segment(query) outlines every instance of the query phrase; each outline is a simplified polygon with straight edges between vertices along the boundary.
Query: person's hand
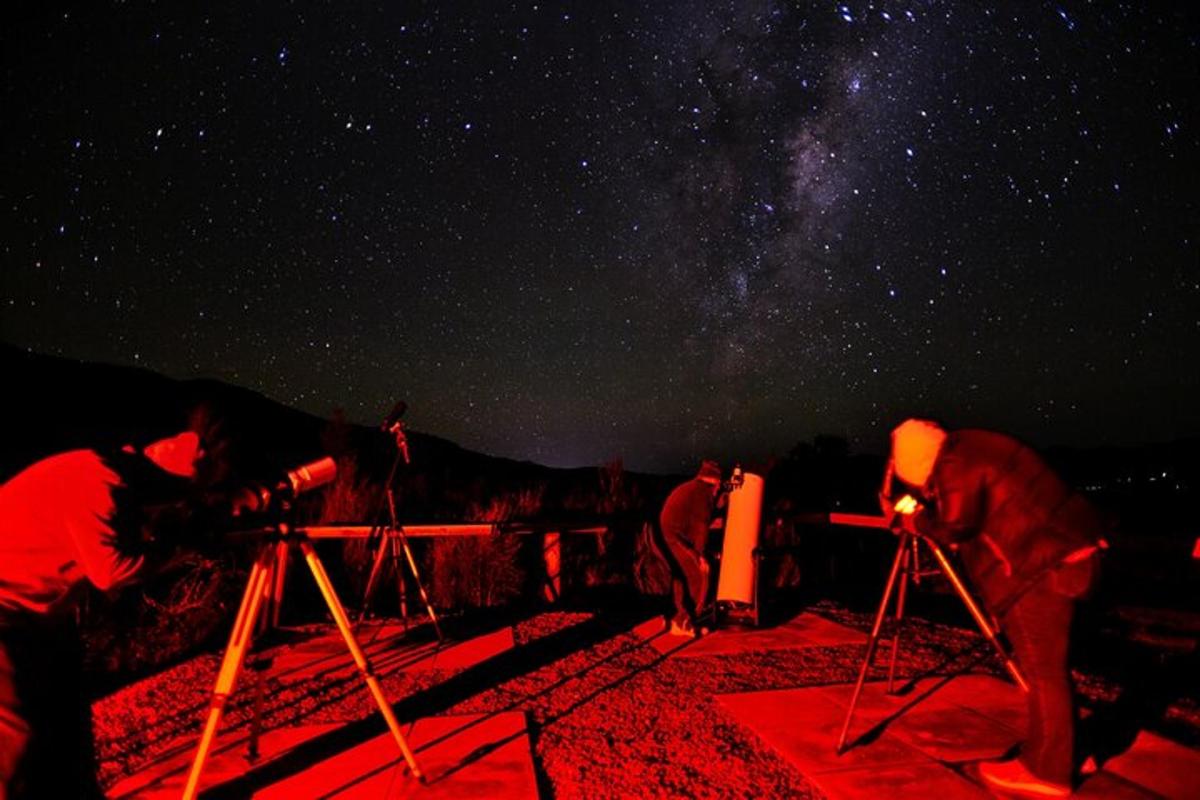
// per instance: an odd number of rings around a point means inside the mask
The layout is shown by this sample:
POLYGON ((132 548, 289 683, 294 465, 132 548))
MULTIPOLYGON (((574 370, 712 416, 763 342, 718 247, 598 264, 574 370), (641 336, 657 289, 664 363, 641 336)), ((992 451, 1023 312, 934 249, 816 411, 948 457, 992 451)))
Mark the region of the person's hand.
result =
POLYGON ((264 489, 255 487, 247 487, 234 491, 230 499, 231 516, 235 518, 261 511, 268 505, 270 498, 269 492, 264 489))
POLYGON ((913 496, 906 494, 892 504, 889 502, 890 507, 884 511, 888 518, 890 530, 898 534, 902 533, 915 534, 919 533, 916 526, 916 515, 924 507, 913 496))
POLYGON ((897 528, 899 532, 916 535, 920 533, 917 527, 916 520, 916 511, 909 513, 898 513, 894 521, 894 528, 897 528))
POLYGON ((884 517, 889 519, 895 514, 894 502, 889 496, 881 492, 878 496, 878 500, 881 511, 884 517))

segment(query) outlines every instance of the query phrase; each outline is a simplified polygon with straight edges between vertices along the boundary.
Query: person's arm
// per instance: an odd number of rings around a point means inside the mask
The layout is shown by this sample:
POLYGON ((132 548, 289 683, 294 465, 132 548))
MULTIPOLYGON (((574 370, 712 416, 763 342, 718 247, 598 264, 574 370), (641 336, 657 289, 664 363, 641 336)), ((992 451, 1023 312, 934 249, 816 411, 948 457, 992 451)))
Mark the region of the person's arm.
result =
POLYGON ((708 534, 712 520, 712 504, 710 498, 704 497, 694 499, 688 527, 689 533, 688 540, 696 551, 698 557, 704 556, 708 534))
POLYGON ((924 507, 915 514, 914 524, 917 531, 945 545, 950 545, 968 540, 980 532, 983 520, 986 498, 986 489, 982 471, 971 468, 954 458, 936 467, 928 487, 935 502, 935 508, 924 507))
POLYGON ((130 580, 142 568, 143 558, 124 555, 116 547, 114 531, 108 523, 116 510, 111 489, 119 483, 118 475, 98 462, 95 468, 101 472, 91 475, 79 475, 71 485, 64 487, 64 497, 59 498, 67 509, 66 529, 77 556, 78 563, 91 583, 101 590, 107 590, 130 580))

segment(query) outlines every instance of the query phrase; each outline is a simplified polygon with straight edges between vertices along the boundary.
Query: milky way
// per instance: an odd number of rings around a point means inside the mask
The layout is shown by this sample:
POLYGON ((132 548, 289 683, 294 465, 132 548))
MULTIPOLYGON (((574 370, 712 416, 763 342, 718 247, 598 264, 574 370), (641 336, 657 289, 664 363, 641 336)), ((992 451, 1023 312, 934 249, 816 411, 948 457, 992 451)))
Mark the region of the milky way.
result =
POLYGON ((147 367, 176 377, 215 376, 322 415, 341 406, 354 421, 373 422, 403 396, 414 427, 483 451, 557 465, 592 464, 618 457, 637 469, 679 470, 704 455, 755 462, 821 432, 848 437, 856 447, 879 448, 888 428, 911 413, 1010 431, 1042 445, 1134 442, 1200 434, 1200 283, 1196 17, 1180 4, 970 3, 676 3, 261 5, 215 9, 121 3, 29 10, 5 27, 0 227, 4 340, 41 352, 147 367))

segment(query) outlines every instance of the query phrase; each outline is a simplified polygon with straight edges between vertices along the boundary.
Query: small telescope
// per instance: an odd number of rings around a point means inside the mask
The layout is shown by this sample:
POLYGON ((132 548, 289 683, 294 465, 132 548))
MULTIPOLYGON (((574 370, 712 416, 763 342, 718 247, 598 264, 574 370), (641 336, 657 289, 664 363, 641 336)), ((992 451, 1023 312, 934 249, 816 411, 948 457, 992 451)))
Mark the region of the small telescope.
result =
MULTIPOLYGON (((312 543, 304 529, 296 530, 277 518, 269 530, 278 538, 261 542, 219 669, 205 723, 182 794, 183 800, 194 800, 198 793, 202 772, 214 743, 223 712, 236 684, 238 674, 247 663, 246 657, 262 620, 277 625, 289 551, 298 548, 311 572, 355 665, 361 674, 413 776, 424 782, 424 777, 368 657, 356 639, 345 610, 312 543)), ((288 471, 273 489, 264 486, 252 488, 250 494, 266 509, 274 498, 276 509, 286 509, 287 500, 334 481, 337 471, 334 459, 326 457, 288 471)), ((248 760, 254 761, 258 753, 260 698, 254 698, 248 760)), ((255 683, 261 693, 265 681, 261 678, 255 683)))
POLYGON ((300 466, 287 472, 285 480, 278 485, 276 491, 290 490, 291 496, 296 496, 330 483, 336 478, 337 470, 336 463, 333 458, 327 456, 317 460, 300 466))
POLYGON ((247 494, 254 499, 252 503, 245 503, 234 512, 236 517, 240 511, 258 512, 266 510, 271 507, 273 501, 287 502, 302 494, 330 483, 336 478, 337 466, 333 458, 327 456, 300 466, 286 472, 284 477, 273 486, 258 484, 247 487, 247 494))
POLYGON ((729 493, 743 485, 745 480, 745 474, 740 464, 734 466, 733 470, 728 481, 723 481, 720 486, 720 490, 725 493, 729 493))

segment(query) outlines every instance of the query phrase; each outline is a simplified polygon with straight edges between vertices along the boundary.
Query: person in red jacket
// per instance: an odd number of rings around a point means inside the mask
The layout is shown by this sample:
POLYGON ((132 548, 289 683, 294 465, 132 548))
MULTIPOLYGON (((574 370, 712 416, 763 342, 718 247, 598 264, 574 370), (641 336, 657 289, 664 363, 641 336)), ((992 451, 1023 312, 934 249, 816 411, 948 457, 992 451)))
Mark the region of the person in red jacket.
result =
POLYGON ((667 559, 672 575, 672 584, 675 612, 670 623, 670 634, 678 636, 695 636, 697 617, 705 605, 708 593, 710 568, 705 553, 708 533, 717 505, 717 497, 721 482, 721 472, 718 463, 710 460, 704 460, 696 477, 676 487, 667 498, 660 514, 660 526, 667 549, 667 559))
POLYGON ((946 431, 933 422, 909 419, 892 432, 892 462, 895 474, 924 500, 916 512, 902 518, 905 528, 956 550, 988 610, 998 619, 1029 685, 1027 735, 1018 759, 980 764, 980 775, 988 785, 1003 792, 1038 797, 1066 796, 1072 793, 1075 711, 1068 664, 1068 642, 1075 602, 1094 584, 1107 523, 1084 497, 1071 489, 1033 450, 1007 435, 983 430, 946 431))
POLYGON ((95 775, 89 701, 82 681, 82 649, 75 619, 76 601, 87 584, 104 591, 130 582, 173 543, 158 539, 179 532, 186 523, 188 499, 194 493, 198 462, 205 455, 199 434, 190 429, 153 442, 141 449, 130 447, 113 451, 79 450, 61 453, 36 462, 0 486, 0 800, 6 797, 102 797, 95 775))

